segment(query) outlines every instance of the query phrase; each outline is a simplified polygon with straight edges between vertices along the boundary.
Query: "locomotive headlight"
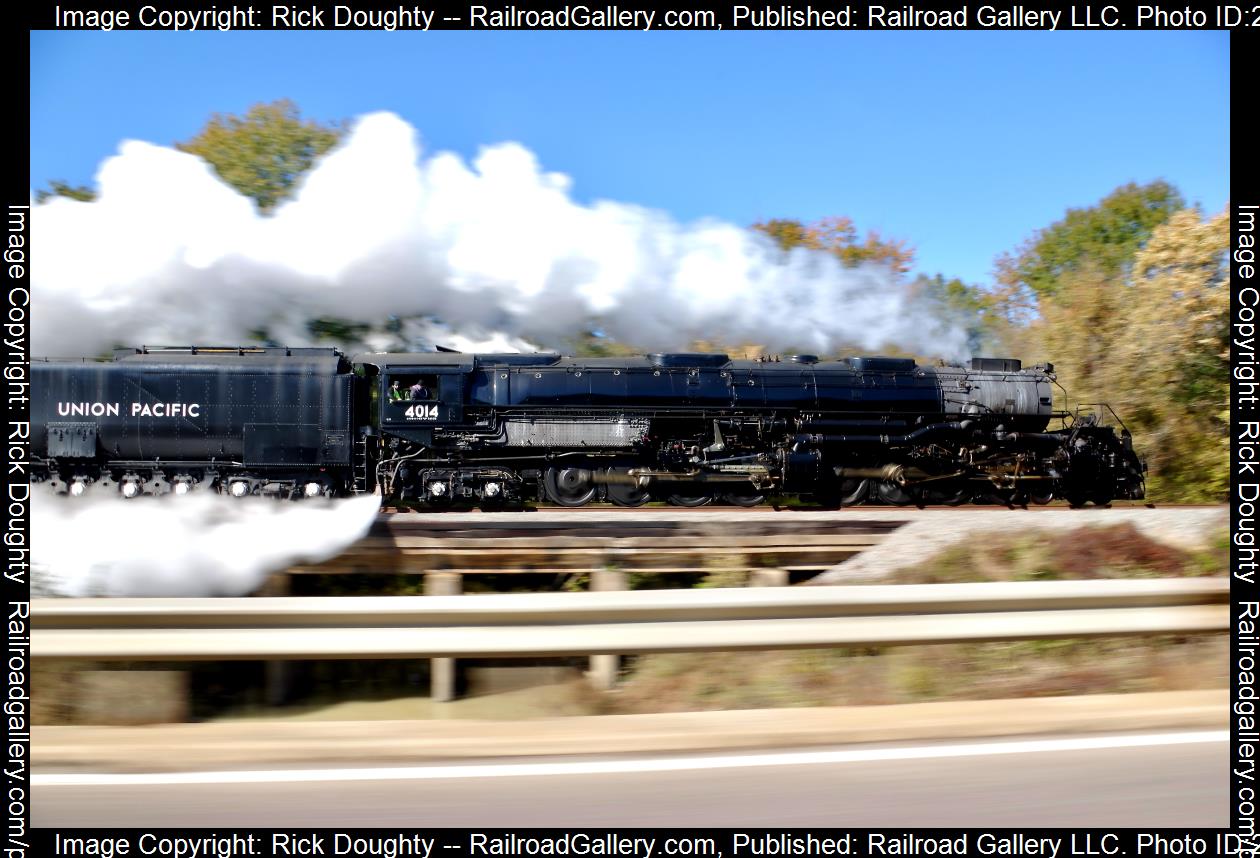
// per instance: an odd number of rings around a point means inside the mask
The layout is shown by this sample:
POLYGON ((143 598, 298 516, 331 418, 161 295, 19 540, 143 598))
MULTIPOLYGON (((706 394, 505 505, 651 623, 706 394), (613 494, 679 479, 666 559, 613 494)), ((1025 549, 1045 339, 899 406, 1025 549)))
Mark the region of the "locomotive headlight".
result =
POLYGON ((128 480, 123 483, 121 487, 121 493, 124 498, 135 498, 139 493, 139 485, 136 481, 128 480))
POLYGON ((235 481, 230 484, 229 492, 234 497, 243 497, 249 492, 249 485, 244 481, 235 481))
POLYGON ((77 497, 83 495, 86 490, 86 482, 80 479, 77 479, 73 481, 68 490, 70 495, 77 497))
POLYGON ((304 489, 304 493, 306 497, 310 498, 318 496, 322 491, 322 486, 317 482, 312 481, 305 484, 304 489))
POLYGON ((441 481, 432 481, 427 486, 429 494, 435 497, 440 497, 446 494, 447 488, 446 484, 441 481))
POLYGON ((174 493, 181 496, 190 493, 191 487, 189 483, 185 481, 178 481, 174 484, 173 489, 174 493))
POLYGON ((501 492, 502 488, 499 482, 490 481, 485 483, 483 487, 483 493, 485 497, 497 497, 501 492))

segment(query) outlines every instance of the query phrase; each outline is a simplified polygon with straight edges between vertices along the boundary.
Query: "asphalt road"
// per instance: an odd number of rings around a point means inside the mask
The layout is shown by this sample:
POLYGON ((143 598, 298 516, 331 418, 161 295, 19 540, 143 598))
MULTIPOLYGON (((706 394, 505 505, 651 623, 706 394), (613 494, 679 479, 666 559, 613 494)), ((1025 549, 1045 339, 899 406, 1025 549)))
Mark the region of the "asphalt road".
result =
POLYGON ((465 826, 469 827, 712 826, 1077 826, 1226 827, 1228 748, 1223 732, 957 741, 733 754, 497 760, 453 765, 357 769, 314 768, 248 773, 179 774, 154 776, 101 775, 95 784, 90 776, 36 772, 32 821, 35 826, 180 827, 235 826, 465 826))

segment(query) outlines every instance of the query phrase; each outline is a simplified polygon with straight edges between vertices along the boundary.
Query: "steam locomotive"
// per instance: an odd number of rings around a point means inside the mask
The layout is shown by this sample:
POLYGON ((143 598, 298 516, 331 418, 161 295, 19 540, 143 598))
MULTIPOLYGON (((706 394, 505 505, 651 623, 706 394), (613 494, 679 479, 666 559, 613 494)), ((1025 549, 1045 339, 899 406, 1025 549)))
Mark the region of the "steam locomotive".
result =
POLYGON ((752 507, 771 495, 798 494, 830 507, 876 502, 895 505, 958 504, 975 500, 1019 504, 1062 498, 1075 507, 1144 496, 1144 465, 1134 453, 1130 433, 1108 407, 1082 415, 1053 410, 1051 364, 1024 368, 1018 359, 977 358, 965 366, 926 366, 905 358, 855 357, 832 361, 801 354, 770 360, 733 360, 722 354, 664 353, 633 357, 566 358, 557 354, 375 353, 348 357, 333 348, 183 348, 126 349, 110 359, 38 359, 32 362, 32 475, 60 493, 117 492, 124 496, 202 491, 297 498, 376 492, 393 501, 507 507, 539 498, 569 508, 600 500, 631 508, 657 499, 685 507, 720 502, 752 507))

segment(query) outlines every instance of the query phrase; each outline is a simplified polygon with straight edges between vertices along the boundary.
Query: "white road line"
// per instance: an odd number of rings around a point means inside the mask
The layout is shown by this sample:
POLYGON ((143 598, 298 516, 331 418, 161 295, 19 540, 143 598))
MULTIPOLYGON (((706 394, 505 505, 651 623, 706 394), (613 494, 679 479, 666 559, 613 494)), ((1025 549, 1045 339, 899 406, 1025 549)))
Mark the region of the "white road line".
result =
POLYGON ((32 774, 32 786, 126 786, 419 780, 614 774, 757 767, 811 765, 1056 752, 1228 742, 1228 730, 1205 731, 1013 741, 993 741, 961 744, 710 756, 692 756, 537 763, 474 764, 364 768, 340 768, 149 773, 66 773, 32 774))

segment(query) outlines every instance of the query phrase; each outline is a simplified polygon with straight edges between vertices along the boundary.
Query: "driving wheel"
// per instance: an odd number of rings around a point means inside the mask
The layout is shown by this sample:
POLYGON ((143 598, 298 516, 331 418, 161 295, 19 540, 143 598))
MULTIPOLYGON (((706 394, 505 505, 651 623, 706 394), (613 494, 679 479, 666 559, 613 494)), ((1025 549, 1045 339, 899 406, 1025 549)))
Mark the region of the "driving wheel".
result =
MULTIPOLYGON (((607 499, 613 504, 623 507, 638 507, 644 505, 651 499, 648 491, 634 484, 614 482, 609 482, 605 488, 607 499)), ((611 475, 619 473, 614 469, 609 469, 607 473, 611 475)))
POLYGON ((597 487, 591 479, 590 471, 582 468, 568 467, 552 467, 547 470, 544 476, 544 488, 548 499, 556 504, 567 507, 578 507, 586 505, 596 497, 597 487))

